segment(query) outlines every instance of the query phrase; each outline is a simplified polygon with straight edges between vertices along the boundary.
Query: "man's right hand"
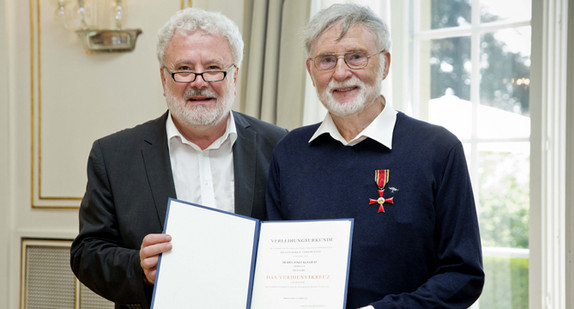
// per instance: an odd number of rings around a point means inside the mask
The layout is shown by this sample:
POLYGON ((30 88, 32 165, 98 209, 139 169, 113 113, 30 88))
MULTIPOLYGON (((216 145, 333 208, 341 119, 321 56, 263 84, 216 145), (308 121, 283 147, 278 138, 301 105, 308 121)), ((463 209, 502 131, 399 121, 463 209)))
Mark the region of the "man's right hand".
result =
POLYGON ((172 246, 170 242, 171 240, 171 236, 166 234, 149 234, 144 237, 142 242, 139 254, 140 258, 140 264, 144 272, 145 276, 145 283, 152 285, 155 283, 155 279, 157 270, 157 266, 160 254, 171 250, 172 246))

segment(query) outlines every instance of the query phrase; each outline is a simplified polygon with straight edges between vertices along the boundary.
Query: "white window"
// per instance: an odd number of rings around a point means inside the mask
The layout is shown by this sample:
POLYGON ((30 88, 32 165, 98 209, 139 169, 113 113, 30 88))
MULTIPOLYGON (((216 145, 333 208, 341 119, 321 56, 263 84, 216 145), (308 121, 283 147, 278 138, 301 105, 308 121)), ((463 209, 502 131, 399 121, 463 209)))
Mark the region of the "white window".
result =
POLYGON ((484 289, 477 305, 481 308, 528 308, 529 275, 530 102, 529 98, 530 82, 531 11, 529 0, 482 0, 478 1, 464 0, 413 0, 411 11, 411 72, 414 82, 411 86, 412 110, 416 117, 444 126, 457 135, 464 144, 477 202, 483 250, 484 266, 487 275, 484 289))

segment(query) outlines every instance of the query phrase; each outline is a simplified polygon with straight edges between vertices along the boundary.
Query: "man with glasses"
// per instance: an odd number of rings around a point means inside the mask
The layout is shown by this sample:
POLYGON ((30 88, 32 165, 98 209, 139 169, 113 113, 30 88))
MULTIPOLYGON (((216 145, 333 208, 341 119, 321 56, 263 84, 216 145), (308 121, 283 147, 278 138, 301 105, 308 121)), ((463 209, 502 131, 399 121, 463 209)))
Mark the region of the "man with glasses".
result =
POLYGON ((272 149, 288 131, 231 110, 235 97, 238 74, 243 55, 243 42, 237 26, 224 15, 196 9, 186 9, 177 13, 159 31, 157 49, 159 71, 169 112, 156 119, 95 141, 88 160, 88 180, 86 192, 80 207, 80 232, 71 247, 71 267, 78 279, 95 292, 116 303, 116 308, 149 308, 159 255, 171 249, 170 236, 162 233, 168 198, 175 198, 260 219, 265 219, 264 191, 272 149))
POLYGON ((386 25, 370 9, 350 4, 336 4, 318 13, 307 25, 304 34, 308 57, 306 66, 321 102, 329 110, 323 122, 293 130, 276 146, 271 164, 266 197, 268 219, 289 220, 355 218, 347 297, 347 308, 468 308, 480 295, 484 281, 479 233, 474 199, 462 144, 455 136, 443 128, 416 120, 394 109, 380 92, 382 82, 388 74, 390 63, 390 37, 386 25))

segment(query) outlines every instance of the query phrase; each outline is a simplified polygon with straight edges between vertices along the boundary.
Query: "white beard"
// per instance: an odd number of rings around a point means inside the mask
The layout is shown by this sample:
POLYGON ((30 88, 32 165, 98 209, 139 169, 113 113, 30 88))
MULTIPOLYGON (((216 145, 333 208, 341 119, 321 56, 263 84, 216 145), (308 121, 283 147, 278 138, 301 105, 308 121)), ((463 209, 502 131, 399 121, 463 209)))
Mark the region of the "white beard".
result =
MULTIPOLYGON (((230 111, 235 98, 234 85, 230 84, 226 93, 223 97, 219 97, 214 91, 207 89, 200 90, 193 88, 186 90, 182 98, 177 98, 171 91, 169 87, 166 87, 166 101, 169 109, 175 118, 189 126, 213 126, 219 123, 227 114, 230 111), (214 97, 217 101, 215 106, 213 107, 201 104, 187 106, 187 99, 191 96, 199 96, 214 97)), ((232 81, 231 79, 226 79, 225 82, 232 81)))
MULTIPOLYGON (((361 111, 371 104, 381 93, 382 83, 379 82, 372 86, 367 85, 357 77, 353 76, 352 78, 343 82, 339 82, 332 79, 327 86, 327 88, 321 93, 317 92, 320 100, 328 111, 335 116, 343 117, 355 114, 361 111), (349 102, 343 103, 338 102, 333 96, 332 90, 335 88, 346 88, 353 86, 359 86, 359 92, 355 98, 349 102)), ((383 71, 379 69, 376 79, 378 81, 382 80, 383 71)))

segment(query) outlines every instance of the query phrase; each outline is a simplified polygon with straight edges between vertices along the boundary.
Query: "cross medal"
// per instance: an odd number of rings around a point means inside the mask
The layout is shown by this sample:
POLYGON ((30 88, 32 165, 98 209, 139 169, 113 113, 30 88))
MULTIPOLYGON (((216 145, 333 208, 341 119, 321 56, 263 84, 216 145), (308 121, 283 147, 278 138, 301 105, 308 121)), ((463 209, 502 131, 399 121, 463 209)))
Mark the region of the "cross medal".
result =
POLYGON ((383 196, 385 189, 384 189, 389 179, 389 170, 388 169, 384 170, 375 170, 375 181, 377 185, 379 194, 379 199, 369 199, 369 206, 376 203, 380 204, 379 205, 378 213, 385 212, 383 205, 386 203, 393 204, 393 197, 388 198, 384 198, 383 196))

